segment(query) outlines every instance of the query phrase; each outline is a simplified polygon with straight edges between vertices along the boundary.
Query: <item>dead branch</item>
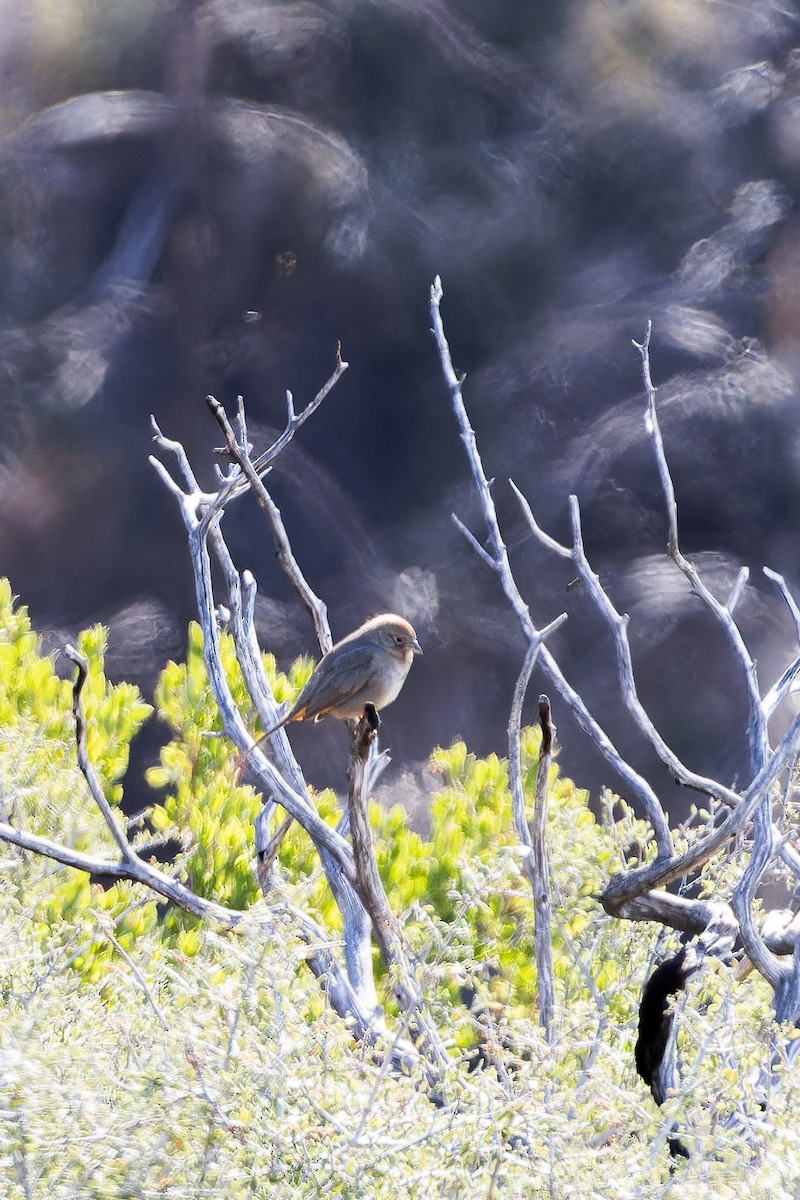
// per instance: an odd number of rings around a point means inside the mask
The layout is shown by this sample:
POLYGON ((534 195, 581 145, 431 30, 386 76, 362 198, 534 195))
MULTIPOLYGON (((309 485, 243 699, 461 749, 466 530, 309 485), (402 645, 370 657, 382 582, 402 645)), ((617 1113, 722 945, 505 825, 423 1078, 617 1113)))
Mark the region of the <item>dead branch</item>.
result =
MULTIPOLYGON (((443 372, 482 508, 490 551, 486 550, 454 515, 454 521, 484 562, 495 572, 530 644, 539 639, 539 634, 516 584, 500 529, 490 483, 486 475, 463 399, 460 381, 453 367, 449 346, 445 335, 440 309, 443 292, 438 276, 431 289, 430 304, 433 328, 443 372)), ((641 803, 653 828, 660 857, 669 858, 672 853, 672 837, 664 811, 655 793, 647 781, 626 762, 599 724, 592 716, 579 694, 569 685, 556 661, 546 646, 542 646, 538 661, 543 671, 565 700, 579 724, 593 740, 617 774, 627 782, 641 803)))
MULTIPOLYGON (((158 460, 153 460, 162 478, 179 503, 189 538, 208 673, 226 732, 244 754, 264 793, 304 826, 316 847, 331 890, 343 916, 347 975, 362 1008, 371 1008, 376 1026, 384 1027, 374 984, 370 946, 370 922, 385 961, 395 976, 395 990, 423 1053, 438 1076, 448 1058, 409 969, 398 926, 390 910, 377 873, 369 834, 368 793, 386 757, 365 751, 364 760, 353 754, 350 813, 354 854, 338 831, 331 830, 316 812, 284 730, 266 745, 252 741, 235 707, 221 665, 217 624, 211 601, 211 572, 207 543, 211 545, 225 577, 230 604, 229 618, 238 660, 262 721, 274 725, 274 702, 263 667, 252 621, 255 590, 251 577, 240 579, 220 531, 223 498, 251 485, 268 516, 285 570, 313 617, 324 648, 331 642, 325 608, 309 588, 292 553, 280 514, 259 476, 276 455, 281 438, 267 455, 251 461, 244 411, 240 403, 236 433, 218 403, 208 401, 223 431, 232 463, 215 498, 201 493, 182 447, 166 439, 155 426, 157 444, 175 455, 182 480, 181 487, 158 460)), ((263 812, 256 823, 262 887, 270 887, 268 858, 274 858, 279 834, 272 836, 263 812)), ((290 404, 290 418, 283 446, 299 423, 290 404)))
MULTIPOLYGON (((197 608, 203 634, 205 663, 211 687, 222 718, 223 729, 259 776, 263 791, 270 795, 301 824, 317 847, 329 851, 338 862, 346 879, 354 885, 355 875, 350 848, 344 840, 321 819, 307 791, 301 791, 289 783, 257 745, 234 702, 223 667, 206 536, 209 525, 207 514, 217 498, 200 490, 181 443, 165 438, 153 419, 154 440, 159 447, 174 456, 183 481, 183 487, 173 478, 159 459, 152 456, 150 460, 165 485, 177 501, 186 527, 195 581, 197 608)), ((217 507, 215 521, 219 520, 221 512, 217 507)))
MULTIPOLYGON (((207 396, 206 400, 224 435, 228 452, 246 480, 271 527, 279 562, 314 624, 321 653, 325 654, 333 645, 327 615, 327 607, 308 584, 294 556, 280 511, 263 482, 264 465, 257 467, 250 457, 243 403, 240 396, 238 414, 239 436, 238 440, 222 406, 213 396, 207 396)), ((300 418, 293 418, 291 414, 284 436, 286 445, 290 439, 289 430, 293 433, 320 403, 347 365, 342 362, 337 348, 338 366, 326 388, 303 412, 300 418)), ((280 452, 277 441, 267 454, 257 461, 263 464, 265 456, 268 463, 274 460, 280 452)))
MULTIPOLYGON (((739 930, 751 959, 774 989, 777 1011, 794 1014, 800 1007, 800 969, 781 960, 768 946, 753 917, 752 905, 758 886, 770 862, 779 854, 794 872, 800 874, 800 856, 772 821, 770 795, 786 771, 794 766, 800 745, 800 717, 795 717, 777 747, 769 745, 767 719, 800 674, 800 659, 791 665, 765 699, 760 695, 754 663, 733 617, 748 575, 742 570, 725 604, 714 597, 680 550, 675 496, 657 416, 649 353, 651 325, 643 341, 635 344, 641 357, 647 403, 645 426, 653 445, 668 519, 668 553, 716 620, 722 625, 745 680, 750 711, 748 730, 754 778, 742 795, 688 769, 660 736, 638 698, 627 631, 628 618, 617 611, 585 557, 577 498, 570 497, 573 546, 563 546, 540 529, 523 495, 511 483, 532 533, 550 550, 573 561, 593 601, 611 628, 624 700, 629 712, 665 765, 680 782, 701 791, 729 807, 721 824, 694 838, 680 853, 674 850, 666 814, 649 784, 620 759, 618 752, 563 677, 548 648, 542 647, 537 659, 588 734, 634 792, 654 830, 657 851, 656 860, 613 876, 600 900, 611 915, 653 920, 684 929, 711 931, 724 913, 724 922, 739 930), (749 863, 729 905, 712 908, 700 901, 675 897, 662 890, 672 881, 697 872, 733 838, 745 834, 754 841, 749 863)), ((537 631, 517 588, 499 527, 490 483, 486 476, 447 344, 440 312, 442 289, 438 277, 430 291, 433 327, 444 375, 481 506, 488 536, 484 545, 455 517, 456 523, 482 561, 496 573, 531 645, 537 631)), ((800 634, 800 611, 781 578, 767 572, 782 592, 800 634)), ((526 688, 535 661, 529 649, 518 681, 515 704, 526 688)), ((515 784, 513 745, 509 756, 513 796, 515 784)))
POLYGON ((66 644, 63 654, 76 665, 77 671, 73 686, 72 708, 76 732, 76 745, 78 765, 86 781, 92 796, 121 854, 123 861, 131 861, 136 857, 106 798, 99 780, 89 759, 86 742, 86 728, 81 705, 81 695, 88 675, 88 661, 70 644, 66 644))
POLYGON ((400 925, 392 911, 378 871, 369 816, 369 796, 378 758, 377 734, 379 722, 377 712, 368 704, 365 715, 353 724, 350 753, 348 806, 352 844, 360 895, 369 914, 378 947, 384 962, 391 974, 395 996, 407 1017, 409 1028, 429 1063, 436 1070, 430 1082, 438 1082, 440 1073, 449 1060, 439 1035, 428 1014, 424 1000, 408 960, 400 925))
MULTIPOLYGON (((692 588, 723 628, 744 671, 750 714, 748 729, 754 774, 762 768, 769 754, 770 747, 755 665, 732 616, 735 603, 721 604, 701 580, 693 564, 683 556, 679 545, 677 504, 673 485, 667 462, 655 404, 656 390, 652 381, 649 350, 653 323, 649 321, 643 343, 632 342, 641 355, 643 378, 647 399, 645 426, 652 440, 668 518, 668 553, 684 575, 692 588)), ((734 598, 741 588, 743 580, 734 592, 734 598)))
POLYGON ((610 626, 615 643, 618 676, 621 684, 624 703, 636 723, 674 777, 683 785, 712 796, 732 808, 740 801, 737 793, 714 780, 691 771, 678 757, 661 737, 639 699, 634 674, 628 632, 629 617, 618 612, 590 564, 584 550, 580 511, 577 497, 573 494, 569 498, 573 540, 572 548, 566 547, 545 533, 537 523, 527 500, 514 483, 510 481, 527 524, 538 541, 553 552, 573 562, 590 598, 610 626))
MULTIPOLYGON (((211 541, 226 578, 236 654, 263 719, 277 711, 266 679, 252 623, 254 588, 247 582, 248 603, 242 602, 241 581, 219 530, 220 509, 216 498, 209 499, 199 488, 182 446, 163 436, 154 423, 157 444, 174 455, 184 484, 181 488, 158 459, 151 459, 162 479, 178 502, 187 532, 195 578, 198 614, 203 634, 205 660, 211 686, 222 717, 225 732, 247 758, 250 769, 255 773, 262 792, 285 809, 286 813, 299 821, 314 843, 333 894, 343 918, 347 975, 363 1009, 379 1013, 369 950, 369 922, 356 892, 357 884, 351 849, 342 836, 319 817, 285 735, 279 735, 268 749, 255 742, 234 703, 222 665, 218 626, 215 617, 207 541, 211 541), (206 519, 212 506, 217 514, 213 523, 206 519)), ((256 850, 263 852, 269 837, 267 820, 256 823, 261 836, 256 850)))
MULTIPOLYGON (((341 360, 341 346, 337 344, 335 371, 314 399, 308 404, 299 417, 295 416, 292 394, 287 391, 288 420, 284 434, 254 463, 247 434, 246 416, 242 396, 238 400, 237 423, 238 435, 234 430, 221 404, 212 396, 205 397, 210 409, 221 428, 232 463, 230 478, 240 478, 237 488, 251 488, 270 525, 279 563, 314 624, 320 651, 324 655, 333 645, 326 606, 307 581, 293 553, 280 511, 263 482, 266 471, 300 426, 317 409, 348 365, 341 360)), ((263 728, 272 728, 277 720, 269 687, 264 688, 263 670, 250 610, 251 646, 245 652, 248 670, 256 689, 253 693, 263 728), (258 702, 266 693, 266 721, 258 702)), ((267 835, 273 802, 268 799, 265 812, 256 823, 256 843, 262 875, 265 880, 283 839, 291 827, 291 819, 282 822, 277 833, 271 837, 267 835)), ((286 735, 278 739, 279 753, 292 756, 286 735)), ((254 582, 250 594, 252 605, 255 600, 254 582)), ((220 554, 222 547, 215 545, 216 553, 220 554)))
POLYGON ((535 787, 533 843, 534 872, 536 879, 534 894, 534 924, 540 1020, 548 1041, 552 1041, 554 1034, 553 1024, 555 1012, 551 932, 552 905, 549 862, 546 839, 547 799, 548 783, 555 730, 551 717, 550 701, 545 694, 539 697, 539 717, 542 735, 535 787))
MULTIPOLYGON (((270 447, 253 461, 252 466, 257 475, 261 476, 267 472, 272 464, 293 438, 299 429, 316 411, 349 366, 341 357, 341 345, 337 344, 335 369, 318 393, 306 406, 300 414, 296 414, 291 391, 286 391, 287 413, 287 423, 282 433, 270 447)), ((239 466, 235 465, 233 470, 222 481, 222 485, 214 497, 213 507, 209 511, 209 520, 213 520, 230 500, 246 493, 250 486, 250 482, 244 475, 239 466)), ((217 403, 213 397, 207 397, 209 403, 217 403)))
MULTIPOLYGON (((220 530, 215 525, 209 532, 209 538, 224 576, 226 592, 229 600, 229 625, 243 679, 263 726, 271 726, 277 718, 277 709, 265 671, 254 627, 255 581, 248 571, 239 576, 220 530)), ((364 1010, 378 1014, 379 1008, 371 961, 369 919, 340 862, 323 846, 320 855, 327 880, 343 918, 343 941, 348 978, 364 1010)), ((263 894, 268 897, 274 881, 274 863, 282 840, 294 817, 287 815, 274 835, 270 833, 270 819, 274 805, 272 794, 267 792, 268 801, 255 823, 256 875, 263 894)), ((281 730, 268 743, 258 742, 258 746, 279 773, 298 793, 307 794, 306 783, 285 731, 281 730)))

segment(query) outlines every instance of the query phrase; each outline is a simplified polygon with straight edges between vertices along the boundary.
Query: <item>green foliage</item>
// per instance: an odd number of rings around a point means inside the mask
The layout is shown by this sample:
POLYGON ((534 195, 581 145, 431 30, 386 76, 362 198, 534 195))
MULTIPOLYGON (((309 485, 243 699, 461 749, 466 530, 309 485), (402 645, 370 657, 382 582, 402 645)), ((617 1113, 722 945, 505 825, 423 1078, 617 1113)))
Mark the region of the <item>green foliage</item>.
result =
MULTIPOLYGON (((15 606, 8 582, 0 579, 0 788, 7 818, 19 826, 84 851, 114 855, 112 838, 77 769, 71 683, 57 676, 53 659, 41 656, 38 638, 31 630, 26 609, 15 606)), ((101 979, 112 953, 108 940, 98 936, 98 921, 111 920, 124 947, 155 923, 156 904, 150 899, 142 900, 125 882, 106 890, 92 885, 88 876, 27 856, 12 874, 19 898, 24 898, 42 938, 72 943, 71 965, 91 979, 101 979)), ((90 665, 82 696, 88 750, 112 807, 120 804, 123 793, 121 781, 128 766, 130 741, 152 710, 131 684, 109 685, 103 674, 105 631, 98 625, 80 635, 77 646, 90 665)))
MULTIPOLYGON (((237 936, 224 936, 161 906, 140 889, 122 882, 105 889, 50 861, 6 849, 0 881, 0 1177, 7 1200, 175 1196, 278 1197, 532 1197, 735 1197, 746 1165, 750 1197, 796 1198, 800 1166, 793 1130, 799 1090, 788 1065, 764 1115, 751 1081, 766 1060, 769 996, 757 975, 737 985, 723 967, 708 971, 682 1011, 683 1092, 659 1113, 632 1069, 637 1003, 654 951, 648 929, 607 919, 593 897, 630 854, 650 854, 646 827, 616 798, 606 797, 598 820, 585 793, 552 768, 547 833, 558 914, 553 939, 558 1006, 553 1045, 546 1044, 537 1023, 531 898, 513 828, 505 761, 492 755, 480 760, 458 743, 434 753, 429 767, 436 778, 425 835, 413 830, 401 806, 372 809, 380 871, 417 963, 420 980, 452 1053, 451 1105, 432 1107, 420 1079, 381 1071, 326 1004, 292 929, 259 904, 237 936), (664 1143, 675 1119, 695 1155, 670 1177, 664 1143), (479 1041, 489 1069, 469 1074, 462 1056, 479 1041), (738 1106, 748 1139, 727 1122, 738 1106)), ((186 663, 167 665, 155 699, 173 734, 149 780, 159 793, 139 842, 155 834, 180 840, 176 869, 197 892, 244 910, 259 901, 252 873, 252 822, 261 800, 236 782, 237 758, 220 733, 194 627, 186 663)), ((69 683, 59 679, 8 589, 0 586, 0 795, 14 824, 111 858, 116 849, 76 767, 69 683)), ((109 685, 103 675, 104 631, 93 628, 79 642, 91 668, 84 694, 90 752, 113 806, 118 804, 131 739, 149 710, 133 688, 109 685)), ((281 850, 282 885, 290 902, 311 910, 336 939, 340 923, 312 848, 302 830, 293 826, 281 850)), ((533 728, 523 733, 524 794, 532 797, 540 735, 533 728)), ((308 675, 307 661, 283 676, 266 660, 276 695, 290 697, 308 675)), ((229 640, 222 639, 226 668, 238 703, 247 703, 229 640)), ((328 790, 315 797, 326 820, 336 823, 339 800, 328 790)), ((731 865, 713 866, 726 881, 731 865)))

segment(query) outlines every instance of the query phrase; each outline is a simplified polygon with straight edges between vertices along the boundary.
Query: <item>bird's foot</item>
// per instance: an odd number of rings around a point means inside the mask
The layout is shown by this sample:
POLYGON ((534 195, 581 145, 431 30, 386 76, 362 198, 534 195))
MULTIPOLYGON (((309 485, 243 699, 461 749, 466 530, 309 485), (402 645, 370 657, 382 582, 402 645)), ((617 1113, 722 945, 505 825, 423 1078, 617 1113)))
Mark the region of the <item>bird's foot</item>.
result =
POLYGON ((381 725, 381 719, 375 706, 371 703, 367 702, 364 708, 363 720, 370 731, 376 733, 381 725))

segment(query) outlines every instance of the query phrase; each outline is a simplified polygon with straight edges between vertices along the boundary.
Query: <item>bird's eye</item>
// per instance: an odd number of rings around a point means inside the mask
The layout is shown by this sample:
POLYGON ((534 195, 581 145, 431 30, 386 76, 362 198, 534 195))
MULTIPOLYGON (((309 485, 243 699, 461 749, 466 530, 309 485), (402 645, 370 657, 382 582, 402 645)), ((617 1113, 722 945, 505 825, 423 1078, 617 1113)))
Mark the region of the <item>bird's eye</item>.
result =
POLYGON ((395 635, 395 640, 398 645, 402 645, 404 640, 402 635, 395 635))

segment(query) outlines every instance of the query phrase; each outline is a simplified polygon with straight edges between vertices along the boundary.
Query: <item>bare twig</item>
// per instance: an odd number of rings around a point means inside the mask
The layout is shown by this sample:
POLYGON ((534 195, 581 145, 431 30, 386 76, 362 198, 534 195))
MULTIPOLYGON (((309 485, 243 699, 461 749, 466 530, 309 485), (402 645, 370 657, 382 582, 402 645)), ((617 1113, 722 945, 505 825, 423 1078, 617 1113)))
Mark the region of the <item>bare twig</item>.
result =
MULTIPOLYGON (((763 703, 765 714, 768 718, 793 687, 800 673, 800 655, 798 655, 786 669, 764 698, 763 703)), ((794 599, 783 576, 767 567, 762 567, 763 574, 775 584, 788 608, 794 624, 798 643, 800 643, 800 609, 794 599)))
MULTIPOLYGON (((533 847, 526 815, 522 782, 521 749, 520 742, 523 704, 532 673, 543 642, 565 622, 566 615, 562 614, 547 626, 529 646, 515 688, 510 712, 508 728, 509 758, 509 781, 515 825, 521 844, 529 850, 533 847)), ((531 855, 527 854, 524 859, 526 872, 533 885, 533 878, 529 873, 532 868, 530 863, 531 855)))
POLYGON ((77 674, 73 686, 73 695, 72 708, 75 722, 78 765, 86 781, 92 796, 99 809, 124 861, 132 861, 136 856, 117 820, 111 807, 106 799, 102 786, 89 759, 86 744, 86 728, 81 705, 81 694, 88 675, 88 661, 71 644, 67 644, 63 651, 64 655, 77 666, 77 674))
POLYGON ((777 586, 788 608, 794 622, 797 639, 800 644, 800 609, 794 599, 787 585, 783 576, 767 567, 762 567, 763 574, 777 586))
POLYGON ((291 392, 286 392, 288 418, 285 430, 269 449, 255 460, 254 467, 260 473, 276 459, 300 427, 314 414, 343 374, 350 365, 341 358, 341 343, 337 342, 336 351, 336 363, 334 371, 315 396, 306 406, 299 415, 295 415, 294 405, 291 392))
MULTIPOLYGON (((727 603, 723 604, 716 599, 700 578, 694 566, 681 553, 679 543, 677 505, 659 424, 655 400, 656 390, 652 381, 650 361, 650 344, 653 324, 649 321, 643 343, 633 343, 640 354, 646 398, 645 427, 653 444, 669 522, 668 553, 714 617, 721 624, 744 675, 749 707, 748 735, 753 773, 757 774, 768 762, 771 752, 768 730, 768 719, 773 706, 785 693, 780 690, 766 701, 761 699, 755 663, 733 618, 733 613, 749 573, 746 568, 742 568, 727 603)), ((770 845, 796 874, 800 875, 800 856, 793 847, 784 842, 773 826, 763 826, 760 821, 756 827, 770 833, 770 845)), ((777 583, 796 622, 800 615, 781 578, 767 571, 768 576, 777 583)))
MULTIPOLYGON (((535 951, 539 981, 539 1008, 541 1022, 548 1038, 552 1037, 552 1021, 554 1010, 554 998, 552 974, 552 953, 550 939, 550 885, 545 836, 546 796, 546 783, 550 762, 550 748, 548 744, 546 770, 542 765, 544 738, 541 747, 535 799, 535 830, 532 837, 526 815, 522 779, 521 750, 521 732, 522 710, 526 692, 542 641, 558 628, 566 618, 562 615, 541 632, 540 639, 530 644, 515 687, 508 727, 509 755, 509 782, 515 826, 524 852, 523 869, 531 887, 534 901, 535 951), (545 780, 540 793, 540 777, 545 780)), ((542 703, 547 697, 540 697, 540 718, 542 703)))
MULTIPOLYGON (((616 648, 618 674, 626 707, 664 764, 680 784, 710 795, 727 806, 734 807, 740 803, 740 795, 714 779, 690 770, 678 757, 660 735, 638 697, 628 636, 628 617, 619 613, 590 565, 584 549, 579 504, 576 496, 570 496, 570 509, 573 537, 573 545, 571 549, 561 544, 540 529, 526 499, 512 481, 513 488, 529 527, 540 542, 559 555, 573 560, 579 572, 579 576, 591 598, 611 628, 616 648)), ((778 852, 790 868, 800 875, 800 857, 792 846, 780 843, 778 852)))
POLYGON ((161 1027, 164 1031, 169 1031, 170 1027, 162 1009, 158 1004, 141 970, 124 948, 112 932, 113 920, 109 918, 107 914, 103 914, 101 919, 99 913, 96 918, 99 927, 104 935, 127 965, 145 997, 155 1013, 161 1027))
MULTIPOLYGON (((264 474, 293 438, 297 431, 316 411, 349 366, 341 357, 341 345, 337 343, 335 370, 316 395, 298 416, 295 412, 293 400, 290 392, 286 392, 287 402, 287 423, 282 433, 270 447, 252 462, 253 469, 259 476, 264 474)), ((235 466, 225 478, 221 487, 214 495, 209 520, 218 514, 230 500, 243 494, 249 489, 251 483, 242 475, 240 466, 235 466)), ((207 402, 217 404, 213 397, 209 397, 207 402)))
POLYGON ((732 907, 737 919, 744 949, 750 960, 775 991, 778 987, 784 975, 783 964, 769 951, 756 926, 753 915, 752 904, 764 874, 775 853, 775 831, 771 821, 770 801, 767 797, 759 806, 754 814, 753 829, 753 844, 749 862, 732 895, 732 907))
POLYGON ((524 700, 539 650, 537 645, 529 645, 514 691, 508 727, 509 753, 509 785, 512 802, 512 809, 518 838, 526 852, 523 858, 523 868, 532 888, 535 892, 535 874, 532 861, 532 840, 526 813, 522 777, 521 752, 521 725, 524 700))
MULTIPOLYGON (((244 486, 252 487, 257 501, 267 517, 271 528, 279 562, 301 601, 311 616, 321 653, 325 654, 333 645, 326 605, 310 586, 294 556, 280 511, 263 482, 263 475, 300 426, 317 409, 349 364, 341 362, 341 347, 337 343, 337 365, 334 373, 300 417, 296 416, 291 392, 286 392, 288 417, 285 432, 254 464, 248 439, 243 399, 239 397, 237 417, 238 439, 222 406, 212 395, 205 398, 222 430, 228 452, 245 481, 237 486, 237 494, 244 486)), ((259 696, 265 693, 263 674, 252 618, 255 591, 254 584, 250 591, 250 603, 248 636, 249 646, 240 662, 247 682, 249 674, 255 684, 255 691, 251 693, 258 707, 259 696)), ((265 878, 283 839, 291 826, 291 820, 282 822, 278 832, 265 847, 260 842, 261 832, 269 823, 261 819, 256 826, 261 875, 265 878)), ((259 710, 263 729, 275 725, 276 715, 271 706, 271 693, 267 686, 267 721, 259 710)), ((296 770, 287 739, 284 734, 277 741, 278 755, 289 756, 296 770)), ((224 543, 217 532, 215 549, 219 557, 224 543)))
POLYGON ((575 565, 591 599, 611 628, 615 644, 618 674, 626 707, 663 762, 681 784, 712 796, 731 807, 738 804, 740 795, 715 780, 692 771, 680 760, 659 734, 639 699, 635 681, 628 632, 628 617, 618 612, 590 564, 584 550, 579 504, 575 494, 569 497, 573 539, 572 549, 564 546, 541 530, 525 497, 512 481, 512 486, 529 527, 540 542, 562 557, 569 558, 575 565))
MULTIPOLYGON (((264 467, 257 467, 251 459, 246 441, 239 443, 222 405, 212 396, 207 396, 206 400, 223 433, 230 456, 240 469, 252 490, 259 505, 265 513, 271 527, 279 562, 313 621, 321 652, 326 653, 333 644, 327 617, 327 607, 308 584, 293 554, 280 511, 268 491, 261 476, 264 467)), ((310 404, 299 417, 290 418, 287 430, 295 431, 318 405, 339 377, 340 371, 330 381, 326 391, 310 404)), ((272 462, 280 452, 277 441, 268 453, 272 462)), ((240 416, 240 425, 244 425, 243 416, 240 416)), ((286 440, 283 445, 288 443, 289 438, 285 432, 286 440)))
MULTIPOLYGON (((277 711, 264 668, 254 626, 256 583, 248 571, 239 576, 219 528, 214 525, 209 532, 209 538, 225 576, 230 606, 230 624, 237 656, 248 691, 255 704, 263 727, 273 727, 277 718, 277 711)), ((369 918, 339 863, 325 847, 319 852, 328 882, 343 918, 345 957, 349 979, 364 1009, 377 1013, 379 1008, 372 967, 369 918)), ((308 586, 292 554, 280 515, 256 476, 254 486, 267 500, 276 539, 282 539, 287 549, 284 566, 301 595, 306 592, 322 646, 329 647, 331 640, 325 607, 308 586)), ((255 824, 258 880, 265 895, 269 894, 275 860, 280 846, 294 819, 288 814, 273 835, 269 831, 273 800, 269 798, 255 824)), ((306 784, 285 731, 281 730, 267 743, 260 739, 257 744, 286 780, 301 794, 306 792, 306 784)), ((246 472, 252 472, 248 452, 244 408, 240 405, 237 422, 242 442, 237 446, 231 426, 221 409, 217 415, 232 453, 236 451, 246 472)))
POLYGON ((800 671, 800 655, 792 661, 766 695, 763 700, 765 715, 769 718, 783 700, 795 687, 800 671))
MULTIPOLYGON (((300 823, 314 842, 333 895, 343 917, 346 964, 349 978, 363 1009, 374 1012, 378 1009, 369 945, 369 920, 360 901, 352 853, 345 839, 319 816, 285 734, 278 735, 267 747, 253 741, 232 698, 222 665, 218 631, 214 613, 211 573, 206 538, 212 543, 226 577, 231 623, 238 660, 262 719, 273 723, 274 701, 264 672, 253 623, 255 589, 250 577, 244 580, 244 589, 217 524, 207 522, 208 497, 199 490, 183 450, 162 436, 155 426, 157 443, 175 454, 184 480, 185 490, 174 484, 170 489, 178 500, 188 535, 196 584, 198 613, 204 636, 204 655, 210 683, 222 717, 225 731, 244 755, 263 792, 300 823)), ((262 888, 268 889, 270 873, 263 854, 276 849, 269 834, 268 808, 256 822, 257 850, 262 863, 257 873, 262 888)), ((243 413, 239 423, 246 442, 243 413)), ((168 473, 161 467, 162 478, 168 473)))
POLYGON ((536 882, 534 893, 535 937, 535 954, 537 966, 537 985, 540 1020, 548 1042, 553 1043, 555 1005, 551 933, 552 900, 546 838, 547 794, 549 773, 552 761, 552 748, 555 732, 551 717, 550 701, 545 694, 539 697, 539 716, 542 734, 535 789, 533 844, 534 867, 536 882))

